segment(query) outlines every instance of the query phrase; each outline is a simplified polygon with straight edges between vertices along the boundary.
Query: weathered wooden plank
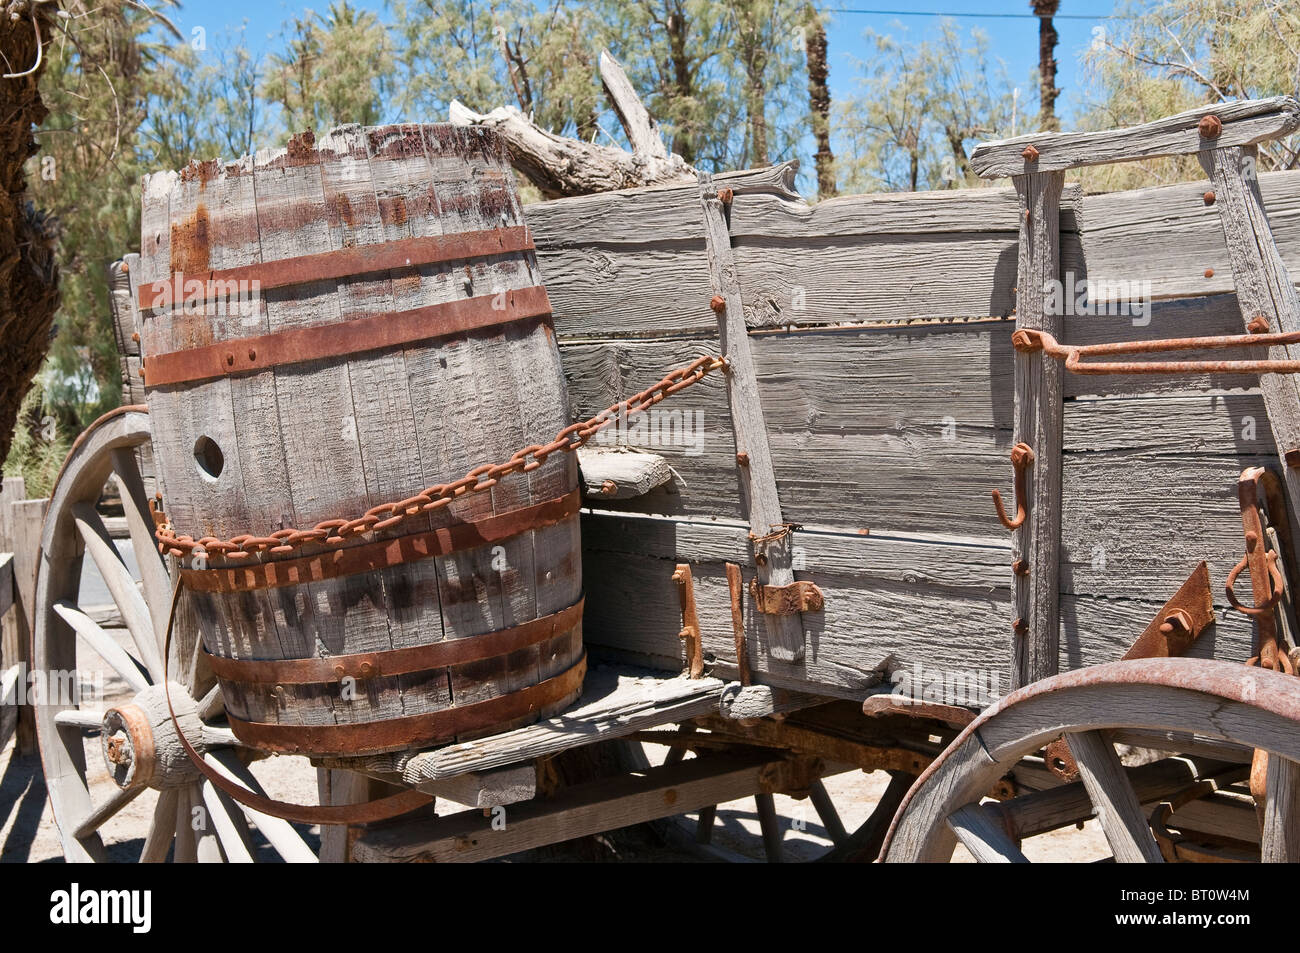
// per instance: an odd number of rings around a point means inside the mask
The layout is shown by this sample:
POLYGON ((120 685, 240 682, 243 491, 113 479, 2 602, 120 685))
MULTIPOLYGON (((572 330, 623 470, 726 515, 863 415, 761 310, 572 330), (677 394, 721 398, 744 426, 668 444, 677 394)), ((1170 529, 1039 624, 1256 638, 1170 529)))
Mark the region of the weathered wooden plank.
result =
POLYGON ((715 757, 697 758, 635 774, 575 786, 550 799, 529 802, 507 809, 505 826, 494 825, 493 812, 466 811, 443 818, 376 827, 365 832, 353 846, 354 859, 363 862, 473 862, 516 853, 532 848, 694 810, 759 792, 766 757, 759 755, 748 759, 715 757))
MULTIPOLYGON (((15 586, 13 567, 13 553, 0 553, 0 616, 5 615, 14 604, 15 586)), ((0 656, 0 664, 5 660, 0 656)))
MULTIPOLYGON (((1016 687, 1057 673, 1059 661, 1059 567, 1061 532, 1061 473, 1063 393, 1063 366, 1040 353, 1016 353, 1014 360, 1015 415, 1012 442, 1027 445, 1034 456, 1026 489, 1026 520, 1013 534, 1013 558, 1028 564, 1027 574, 1013 574, 1012 588, 1016 619, 1012 640, 1012 678, 1016 687)), ((1018 175, 1013 180, 1020 203, 1020 230, 1017 275, 1016 329, 1040 330, 1057 337, 1061 333, 1063 317, 1050 306, 1049 284, 1060 277, 1059 207, 1064 180, 1060 173, 1034 173, 1018 175)), ((1008 496, 1008 504, 1014 508, 1020 503, 1008 496)))
POLYGON ((577 450, 578 463, 586 496, 597 499, 626 499, 640 496, 672 480, 672 471, 663 457, 652 453, 634 452, 618 447, 588 447, 577 450))
MULTIPOLYGON (((48 500, 26 500, 25 481, 20 477, 6 477, 0 485, 0 550, 12 553, 12 584, 10 590, 13 612, 0 614, 3 619, 3 629, 0 638, 0 669, 31 662, 31 642, 36 610, 35 589, 41 537, 48 500)), ((34 712, 30 704, 16 708, 16 747, 22 754, 29 754, 36 750, 34 712)))
POLYGON ((1263 812, 1263 831, 1261 841, 1262 861, 1268 863, 1294 863, 1300 860, 1300 764, 1275 754, 1269 754, 1266 774, 1266 794, 1263 812))
MULTIPOLYGON (((713 301, 723 305, 716 308, 721 352, 727 361, 724 377, 735 442, 734 448, 741 509, 750 527, 759 584, 780 587, 794 582, 790 561, 791 529, 784 521, 774 473, 769 437, 758 388, 757 374, 741 303, 741 287, 738 282, 724 207, 715 184, 706 176, 700 176, 700 199, 703 210, 713 301)), ((773 658, 786 662, 796 662, 803 658, 805 637, 802 615, 763 615, 763 624, 773 658)))
MULTIPOLYGON (((1254 170, 1257 151, 1252 147, 1208 149, 1199 156, 1203 167, 1209 175, 1218 197, 1216 202, 1229 254, 1243 320, 1248 322, 1261 315, 1271 330, 1288 334, 1300 331, 1300 298, 1275 243, 1254 170)), ((1291 465, 1290 456, 1300 448, 1300 383, 1294 375, 1263 375, 1260 385, 1276 443, 1278 457, 1286 461, 1284 476, 1290 507, 1292 533, 1300 532, 1300 470, 1291 465)), ((1268 355, 1275 360, 1294 356, 1296 348, 1271 348, 1268 355)))
MULTIPOLYGON (((1187 183, 1087 196, 1083 199, 1080 232, 1087 275, 1099 279, 1098 292, 1103 301, 1108 281, 1149 282, 1150 295, 1155 299, 1233 293, 1235 286, 1228 249, 1219 220, 1220 208, 1205 203, 1206 182, 1187 183)), ((1300 268, 1300 170, 1261 173, 1256 177, 1284 261, 1293 270, 1300 268)), ((1077 279, 1086 276, 1075 267, 1077 279)))
MULTIPOLYGON (((756 613, 746 613, 745 628, 749 664, 762 682, 794 690, 859 699, 880 682, 885 667, 934 664, 938 673, 961 673, 1000 692, 1006 689, 1006 659, 990 657, 989 643, 1007 629, 1006 547, 955 544, 945 547, 904 541, 897 544, 874 538, 805 532, 799 533, 796 577, 814 582, 827 594, 825 612, 806 616, 810 643, 804 661, 793 665, 773 657, 756 613)), ((734 673, 736 654, 724 561, 745 562, 745 527, 687 523, 628 516, 584 519, 584 548, 590 580, 584 632, 589 645, 609 647, 620 657, 668 670, 681 669, 680 622, 671 575, 675 559, 691 562, 706 663, 734 673)), ((744 570, 746 586, 753 569, 744 570)))
POLYGON ((346 761, 357 770, 400 775, 404 784, 415 786, 518 763, 663 724, 674 723, 717 712, 725 682, 712 678, 663 677, 647 671, 596 665, 588 671, 581 698, 561 716, 502 733, 416 754, 398 754, 346 761))
POLYGON ((1221 147, 1243 146, 1282 137, 1300 127, 1300 103, 1289 96, 1210 104, 1134 127, 1079 133, 1038 133, 980 144, 971 154, 971 168, 980 176, 994 178, 1033 172, 1061 171, 1086 166, 1199 152, 1210 141, 1201 136, 1197 124, 1206 114, 1219 117, 1223 131, 1212 141, 1221 147), (1034 146, 1038 154, 1031 162, 1021 154, 1028 145, 1034 146))

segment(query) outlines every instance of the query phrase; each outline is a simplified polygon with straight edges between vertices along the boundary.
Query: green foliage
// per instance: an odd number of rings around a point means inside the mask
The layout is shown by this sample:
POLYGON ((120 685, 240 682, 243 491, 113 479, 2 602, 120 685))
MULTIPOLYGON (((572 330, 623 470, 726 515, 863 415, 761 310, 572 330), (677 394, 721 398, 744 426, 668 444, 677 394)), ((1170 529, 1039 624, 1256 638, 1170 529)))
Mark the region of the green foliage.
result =
MULTIPOLYGON (((106 265, 139 244, 139 182, 152 157, 139 141, 151 98, 164 92, 173 48, 162 21, 141 4, 100 4, 91 9, 79 2, 68 2, 69 16, 47 51, 41 90, 51 114, 37 134, 40 152, 30 160, 29 179, 34 205, 51 213, 59 222, 62 303, 49 359, 49 388, 61 417, 80 426, 119 403, 121 382, 107 301, 106 265)), ((167 1, 153 7, 164 11, 175 4, 167 1)))
POLYGON ((382 120, 394 62, 387 29, 372 12, 358 10, 343 0, 336 0, 325 16, 310 12, 292 21, 287 30, 285 51, 271 58, 260 92, 265 99, 278 105, 281 111, 281 138, 302 130, 320 132, 345 123, 376 124, 382 120))
POLYGON ((58 420, 55 409, 47 400, 42 381, 38 378, 23 400, 15 427, 9 453, 3 464, 3 475, 7 477, 23 476, 28 499, 49 496, 60 468, 71 446, 70 428, 58 420))
POLYGON ((837 162, 841 173, 840 188, 854 192, 957 188, 981 184, 969 170, 967 156, 977 142, 1031 131, 1036 123, 1037 81, 1027 79, 1018 98, 1002 64, 990 56, 988 37, 977 29, 964 34, 951 20, 943 20, 936 35, 915 42, 867 31, 866 35, 878 55, 860 65, 860 94, 835 106, 835 130, 841 141, 837 162))
MULTIPOLYGON (((1140 124, 1207 103, 1236 99, 1300 94, 1300 9, 1293 0, 1168 0, 1157 5, 1128 0, 1118 12, 1126 16, 1097 27, 1084 61, 1088 75, 1083 87, 1094 93, 1085 103, 1080 128, 1097 129, 1140 124)), ((1154 160, 1082 170, 1084 187, 1095 190, 1129 188, 1204 177, 1195 157, 1154 160)), ((1300 135, 1295 134, 1259 147, 1259 171, 1296 168, 1300 163, 1300 135)))

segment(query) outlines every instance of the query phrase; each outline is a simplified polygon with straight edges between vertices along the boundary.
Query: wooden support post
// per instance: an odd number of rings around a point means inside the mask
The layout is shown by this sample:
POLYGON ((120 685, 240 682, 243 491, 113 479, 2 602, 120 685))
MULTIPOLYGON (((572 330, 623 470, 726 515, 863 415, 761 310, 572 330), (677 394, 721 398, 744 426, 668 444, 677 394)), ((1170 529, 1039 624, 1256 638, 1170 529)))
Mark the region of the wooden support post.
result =
MULTIPOLYGON (((1256 169, 1257 148, 1250 146, 1204 150, 1198 156, 1211 181, 1217 208, 1224 233, 1242 318, 1245 325, 1261 315, 1267 320, 1269 331, 1283 333, 1300 332, 1300 300, 1276 246, 1260 194, 1256 169)), ((1284 374, 1261 375, 1260 387, 1280 458, 1283 462, 1293 535, 1300 530, 1300 430, 1300 376, 1284 374)), ((1300 348, 1277 347, 1270 349, 1269 359, 1294 359, 1300 355, 1300 348)))
MULTIPOLYGON (((4 479, 0 494, 0 551, 12 552, 12 610, 4 615, 3 633, 0 637, 0 673, 21 665, 20 675, 24 676, 30 666, 36 572, 46 500, 25 500, 25 482, 21 477, 4 479)), ((23 755, 36 751, 34 712, 30 705, 18 709, 15 730, 16 750, 23 755)))
MULTIPOLYGON (((1015 355, 1015 410, 1013 443, 1026 443, 1035 453, 1028 480, 1027 519, 1013 535, 1013 561, 1026 561, 1028 573, 1011 575, 1016 622, 1013 634, 1013 688, 1056 674, 1059 666, 1059 564, 1062 474, 1063 365, 1036 352, 1015 355)), ((1048 283, 1060 280, 1059 212, 1064 180, 1063 172, 1031 172, 1013 177, 1021 212, 1018 259, 1016 328, 1044 331, 1058 337, 1062 334, 1063 315, 1050 313, 1048 283)))
MULTIPOLYGON (((750 525, 759 584, 781 586, 793 583, 791 532, 782 532, 784 526, 765 420, 758 389, 756 367, 751 351, 738 278, 733 255, 726 208, 711 177, 700 172, 700 192, 713 297, 711 304, 717 314, 722 352, 729 364, 726 375, 728 397, 735 438, 742 509, 750 525)), ((784 662, 798 662, 804 657, 803 619, 797 614, 783 616, 763 615, 770 658, 784 662)))

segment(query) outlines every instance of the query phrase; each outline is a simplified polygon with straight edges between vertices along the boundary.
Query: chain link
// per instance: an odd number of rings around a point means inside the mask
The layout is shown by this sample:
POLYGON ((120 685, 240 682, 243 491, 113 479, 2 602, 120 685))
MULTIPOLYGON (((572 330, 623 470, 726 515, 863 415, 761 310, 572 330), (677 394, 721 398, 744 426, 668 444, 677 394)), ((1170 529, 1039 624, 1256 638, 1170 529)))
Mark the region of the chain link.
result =
POLYGON ((354 519, 332 519, 319 522, 311 530, 283 529, 264 536, 245 534, 223 540, 209 536, 198 539, 177 533, 166 522, 155 529, 161 553, 178 557, 215 555, 237 560, 250 558, 258 553, 287 554, 307 544, 340 546, 353 537, 394 528, 408 519, 445 507, 460 497, 489 490, 508 474, 532 472, 542 466, 553 453, 572 453, 623 415, 630 417, 697 383, 708 373, 727 366, 724 358, 708 355, 670 373, 654 385, 588 419, 565 427, 550 443, 522 448, 503 463, 479 465, 458 480, 432 486, 407 499, 376 505, 354 519))

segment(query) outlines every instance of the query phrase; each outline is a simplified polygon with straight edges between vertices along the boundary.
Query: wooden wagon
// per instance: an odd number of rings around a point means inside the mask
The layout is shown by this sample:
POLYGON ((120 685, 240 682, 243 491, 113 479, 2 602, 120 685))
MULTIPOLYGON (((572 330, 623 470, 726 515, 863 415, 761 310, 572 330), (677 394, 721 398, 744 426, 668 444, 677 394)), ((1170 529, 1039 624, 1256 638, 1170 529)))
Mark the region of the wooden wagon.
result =
MULTIPOLYGON (((754 796, 769 859, 782 857, 775 794, 811 798, 837 859, 942 860, 960 843, 979 860, 1023 860, 1023 840, 1096 817, 1117 860, 1300 859, 1300 683, 1295 680, 1292 541, 1300 508, 1300 398, 1290 356, 1300 312, 1287 265, 1300 257, 1299 173, 1254 174, 1254 145, 1300 126, 1300 105, 1283 99, 1212 106, 1131 130, 1034 136, 979 147, 971 166, 1014 187, 923 194, 851 196, 807 206, 793 189, 790 165, 723 175, 697 183, 538 203, 523 208, 547 291, 574 420, 621 405, 674 369, 720 354, 727 367, 664 399, 650 425, 621 419, 581 449, 584 640, 591 665, 581 697, 554 717, 446 745, 312 757, 323 806, 364 802, 393 790, 438 798, 390 821, 321 826, 320 860, 480 860, 664 817, 696 812, 706 841, 716 803, 754 796), (1210 182, 1085 196, 1064 175, 1080 165, 1197 153, 1210 182), (621 738, 666 746, 668 757, 559 789, 546 781, 561 753, 621 738), (887 771, 893 781, 857 831, 844 831, 821 779, 854 770, 887 771), (1187 355, 1141 367, 1171 337, 1187 355)), ((317 859, 302 827, 232 799, 232 785, 264 794, 250 766, 265 755, 227 727, 225 703, 183 606, 170 643, 173 703, 208 777, 185 757, 162 691, 173 576, 189 563, 154 558, 156 469, 140 377, 139 257, 114 265, 114 310, 132 404, 96 423, 75 445, 49 506, 38 585, 33 663, 44 672, 76 668, 78 644, 107 663, 143 720, 63 702, 38 708, 38 734, 51 798, 69 860, 109 859, 100 831, 145 792, 157 792, 141 860, 250 860, 255 852, 250 823, 285 860, 317 859), (112 476, 142 578, 137 586, 96 506, 112 476), (112 624, 77 605, 78 579, 88 554, 117 605, 112 624)))

